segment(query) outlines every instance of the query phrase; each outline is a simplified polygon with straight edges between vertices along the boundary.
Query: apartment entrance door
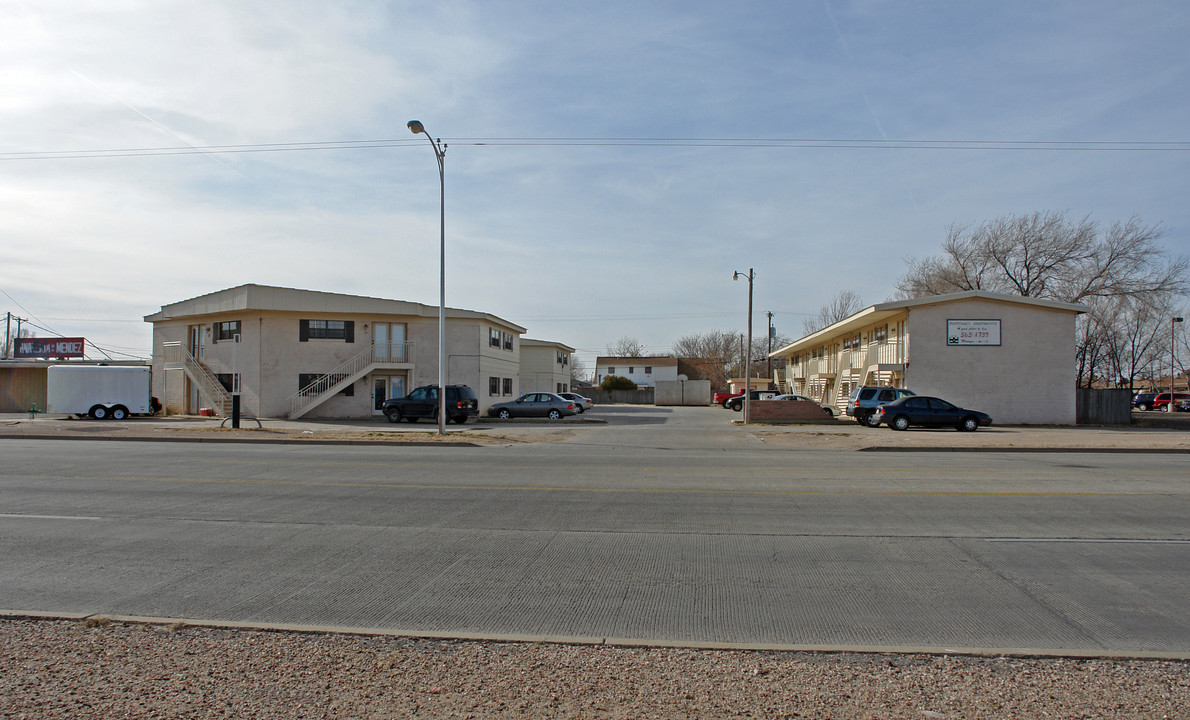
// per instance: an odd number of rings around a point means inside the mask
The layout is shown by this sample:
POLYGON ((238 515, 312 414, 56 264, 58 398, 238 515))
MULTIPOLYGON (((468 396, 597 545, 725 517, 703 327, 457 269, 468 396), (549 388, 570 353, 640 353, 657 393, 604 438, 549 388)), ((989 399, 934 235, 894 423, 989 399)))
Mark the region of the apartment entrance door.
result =
POLYGON ((375 323, 373 332, 374 344, 373 359, 377 362, 407 362, 405 350, 405 325, 401 323, 375 323))
POLYGON ((373 415, 383 415, 383 403, 390 398, 405 397, 405 375, 392 376, 373 376, 373 415))
MULTIPOLYGON (((206 326, 202 325, 190 325, 188 331, 188 349, 191 355, 198 362, 202 362, 205 349, 205 335, 204 331, 206 326)), ((201 406, 202 399, 197 386, 187 376, 185 380, 186 394, 186 403, 185 414, 197 414, 201 406)))

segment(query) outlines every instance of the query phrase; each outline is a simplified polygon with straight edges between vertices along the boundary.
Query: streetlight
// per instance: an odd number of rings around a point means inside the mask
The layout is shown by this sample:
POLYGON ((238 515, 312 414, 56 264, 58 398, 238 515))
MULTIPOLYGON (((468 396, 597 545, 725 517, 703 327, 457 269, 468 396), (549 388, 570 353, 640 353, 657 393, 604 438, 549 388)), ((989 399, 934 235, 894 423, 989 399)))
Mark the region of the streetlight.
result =
POLYGON ((745 374, 745 391, 743 404, 744 412, 744 425, 750 424, 750 403, 751 387, 750 372, 752 341, 753 290, 754 269, 750 268, 746 276, 738 271, 733 271, 733 282, 742 277, 746 277, 748 281, 748 309, 747 332, 747 344, 745 374))
POLYGON ((411 120, 406 124, 413 134, 425 134, 435 153, 440 175, 440 289, 439 322, 438 326, 439 336, 438 391, 439 406, 438 411, 439 435, 445 435, 446 408, 446 392, 445 375, 446 357, 445 334, 445 191, 444 158, 447 145, 431 137, 425 129, 423 124, 417 120, 411 120))
POLYGON ((1174 391, 1176 372, 1176 324, 1183 322, 1183 317, 1171 317, 1171 367, 1170 390, 1170 399, 1165 411, 1173 413, 1174 409, 1174 391))

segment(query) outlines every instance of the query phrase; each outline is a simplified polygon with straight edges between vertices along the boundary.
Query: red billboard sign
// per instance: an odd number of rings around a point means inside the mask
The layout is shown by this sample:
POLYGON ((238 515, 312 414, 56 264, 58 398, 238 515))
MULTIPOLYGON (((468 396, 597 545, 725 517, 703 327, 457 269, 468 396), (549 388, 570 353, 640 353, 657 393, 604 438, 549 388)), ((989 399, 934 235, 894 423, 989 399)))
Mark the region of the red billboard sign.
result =
POLYGON ((85 338, 20 338, 16 340, 15 357, 19 359, 36 358, 84 358, 84 352, 85 338))

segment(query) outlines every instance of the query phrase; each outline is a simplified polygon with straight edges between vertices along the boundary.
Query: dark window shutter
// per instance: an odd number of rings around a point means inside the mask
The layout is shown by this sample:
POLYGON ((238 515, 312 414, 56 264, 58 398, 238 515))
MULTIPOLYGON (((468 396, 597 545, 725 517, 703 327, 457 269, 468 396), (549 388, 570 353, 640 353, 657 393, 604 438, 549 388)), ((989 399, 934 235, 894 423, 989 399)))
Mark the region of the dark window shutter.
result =
POLYGON ((218 342, 219 332, 219 322, 212 323, 212 344, 216 344, 218 342))
POLYGON ((345 335, 345 341, 348 343, 354 343, 354 321, 345 321, 344 325, 345 335))
POLYGON ((299 342, 307 342, 309 339, 309 320, 299 320, 299 342))

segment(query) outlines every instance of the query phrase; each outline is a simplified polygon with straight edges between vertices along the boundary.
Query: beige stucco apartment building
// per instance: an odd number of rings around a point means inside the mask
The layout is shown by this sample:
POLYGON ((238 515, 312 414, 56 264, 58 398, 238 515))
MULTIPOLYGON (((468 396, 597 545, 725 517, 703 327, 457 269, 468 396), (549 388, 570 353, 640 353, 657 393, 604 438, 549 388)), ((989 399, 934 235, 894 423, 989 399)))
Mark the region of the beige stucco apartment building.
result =
MULTIPOLYGON (((195 413, 208 406, 220 414, 230 413, 230 390, 241 392, 242 412, 259 417, 365 417, 379 414, 384 399, 404 395, 416 386, 438 383, 438 307, 412 302, 249 284, 170 304, 143 319, 153 324, 153 392, 172 413, 195 413)), ((521 327, 488 313, 446 308, 447 384, 465 384, 475 389, 483 412, 488 405, 519 393, 521 327), (488 388, 496 387, 500 393, 493 397, 488 388)))
POLYGON ((615 357, 598 356, 596 360, 595 375, 595 384, 599 385, 607 376, 615 376, 627 378, 640 387, 654 387, 657 382, 674 381, 678 380, 678 358, 657 356, 615 357))
POLYGON ((520 386, 522 392, 566 392, 570 390, 571 378, 571 356, 575 349, 559 342, 526 338, 520 340, 520 386))
POLYGON ((989 413, 997 423, 1032 424, 1074 424, 1076 417, 1075 318, 1086 310, 1085 306, 979 291, 971 291, 874 305, 778 350, 772 356, 786 358, 786 365, 776 378, 782 391, 809 395, 843 409, 852 389, 861 385, 901 386, 920 394, 941 397, 956 404, 989 413))

